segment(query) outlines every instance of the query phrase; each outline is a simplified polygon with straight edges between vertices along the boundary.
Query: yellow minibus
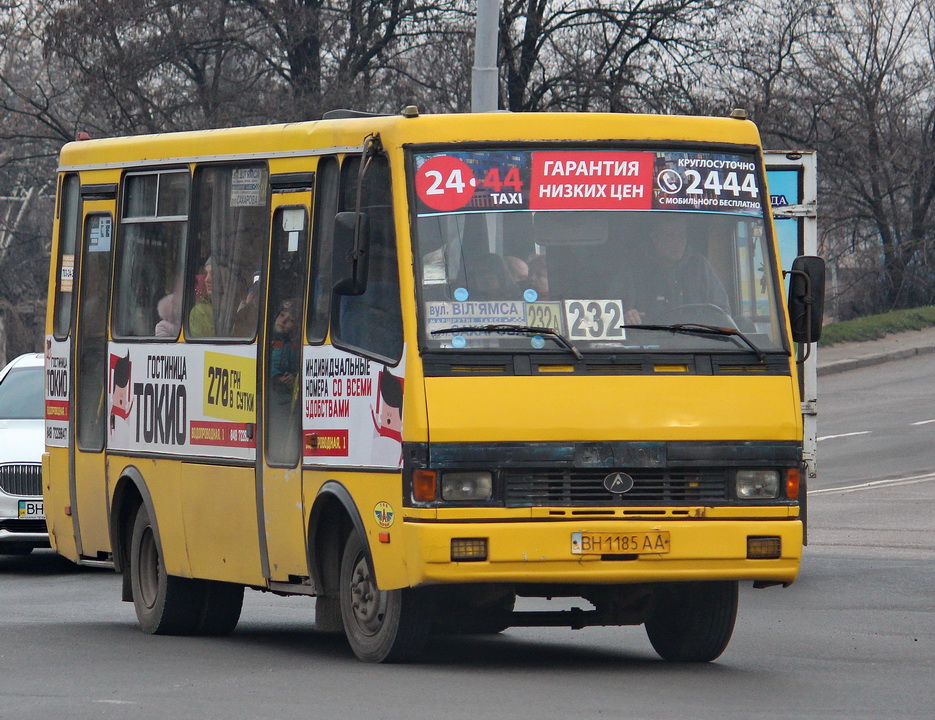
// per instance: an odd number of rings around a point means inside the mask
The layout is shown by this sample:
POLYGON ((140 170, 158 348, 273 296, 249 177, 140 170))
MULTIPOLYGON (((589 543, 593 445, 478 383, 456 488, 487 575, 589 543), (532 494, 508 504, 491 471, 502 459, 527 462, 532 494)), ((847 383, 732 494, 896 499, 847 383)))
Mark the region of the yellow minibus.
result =
POLYGON ((665 660, 705 662, 720 656, 732 634, 741 580, 763 587, 794 582, 802 554, 803 435, 796 348, 819 334, 823 267, 818 257, 799 258, 785 299, 758 131, 740 112, 724 118, 597 114, 516 114, 426 115, 411 106, 393 117, 338 111, 305 123, 75 141, 60 156, 45 342, 46 396, 45 512, 54 549, 79 564, 111 566, 122 574, 122 593, 149 634, 220 635, 237 627, 245 589, 316 597, 316 627, 344 633, 358 658, 375 662, 413 659, 431 633, 492 633, 514 626, 644 625, 654 648, 665 660), (574 598, 575 610, 557 609, 539 598, 574 598))

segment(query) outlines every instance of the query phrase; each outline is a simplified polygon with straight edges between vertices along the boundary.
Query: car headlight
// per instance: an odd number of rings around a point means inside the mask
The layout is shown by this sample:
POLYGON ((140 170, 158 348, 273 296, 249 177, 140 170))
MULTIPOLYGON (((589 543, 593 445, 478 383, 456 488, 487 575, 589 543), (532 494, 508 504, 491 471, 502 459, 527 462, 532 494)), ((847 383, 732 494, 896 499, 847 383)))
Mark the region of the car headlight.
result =
POLYGON ((490 498, 492 490, 492 473, 488 471, 468 471, 466 472, 446 472, 442 474, 441 492, 443 500, 452 501, 486 500, 490 498))
POLYGON ((778 470, 753 469, 737 470, 735 477, 735 490, 737 499, 778 499, 780 488, 780 474, 778 470))

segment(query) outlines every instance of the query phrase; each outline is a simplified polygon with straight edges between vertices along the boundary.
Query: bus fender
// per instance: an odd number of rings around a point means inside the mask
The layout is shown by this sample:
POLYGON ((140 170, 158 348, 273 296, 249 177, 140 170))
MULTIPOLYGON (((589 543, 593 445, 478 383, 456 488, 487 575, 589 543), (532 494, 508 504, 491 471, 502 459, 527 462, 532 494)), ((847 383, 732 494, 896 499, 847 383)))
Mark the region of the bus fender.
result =
POLYGON ((152 523, 153 532, 160 547, 162 547, 158 523, 152 498, 142 474, 135 466, 130 465, 121 470, 110 508, 110 532, 114 569, 123 575, 122 600, 132 601, 130 590, 130 572, 122 572, 128 567, 130 549, 124 545, 125 535, 120 529, 133 520, 129 515, 134 511, 140 502, 145 506, 152 523), (138 502, 133 496, 139 498, 138 502))
MULTIPOLYGON (((330 503, 336 501, 342 506, 354 531, 360 535, 371 569, 374 565, 365 526, 350 492, 340 483, 330 479, 324 483, 318 491, 310 514, 308 526, 308 562, 313 585, 321 596, 337 592, 337 585, 329 582, 322 572, 325 558, 319 556, 316 541, 320 528, 332 520, 325 513, 330 503)), ((337 563, 340 564, 340 557, 346 537, 340 537, 339 542, 343 544, 338 548, 337 563)))

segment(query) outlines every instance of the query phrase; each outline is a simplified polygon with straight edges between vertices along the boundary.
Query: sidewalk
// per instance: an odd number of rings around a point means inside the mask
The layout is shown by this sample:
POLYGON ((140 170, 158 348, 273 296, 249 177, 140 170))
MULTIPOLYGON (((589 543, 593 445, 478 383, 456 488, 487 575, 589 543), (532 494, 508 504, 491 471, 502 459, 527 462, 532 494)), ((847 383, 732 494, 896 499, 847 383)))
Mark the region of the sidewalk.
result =
POLYGON ((817 348, 818 374, 820 376, 878 364, 891 360, 904 359, 914 355, 935 352, 935 327, 920 330, 903 332, 872 341, 836 344, 826 348, 817 348))

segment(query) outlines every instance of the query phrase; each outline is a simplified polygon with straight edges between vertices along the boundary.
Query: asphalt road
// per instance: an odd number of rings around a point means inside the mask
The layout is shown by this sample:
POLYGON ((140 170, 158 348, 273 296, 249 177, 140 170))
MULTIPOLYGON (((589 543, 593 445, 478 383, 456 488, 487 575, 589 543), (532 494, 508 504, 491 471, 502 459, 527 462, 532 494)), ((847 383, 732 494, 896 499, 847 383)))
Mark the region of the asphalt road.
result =
POLYGON ((935 416, 935 365, 921 358, 841 375, 840 386, 823 379, 820 437, 870 431, 819 443, 823 481, 810 498, 811 530, 799 581, 787 589, 743 590, 733 641, 719 661, 708 665, 671 665, 658 660, 641 628, 511 629, 495 637, 456 637, 435 639, 421 664, 378 667, 359 663, 341 638, 314 632, 312 601, 248 591, 241 623, 231 637, 219 639, 152 637, 138 631, 132 605, 119 602, 119 578, 109 571, 79 569, 48 551, 25 558, 0 557, 0 720, 115 718, 444 718, 448 720, 487 718, 931 718, 935 704, 935 581, 935 464, 930 441, 919 442, 914 427, 931 436, 933 425, 912 425, 935 416))
POLYGON ((929 354, 819 378, 818 450, 818 479, 811 488, 821 488, 859 480, 870 481, 935 472, 935 354, 929 354))

